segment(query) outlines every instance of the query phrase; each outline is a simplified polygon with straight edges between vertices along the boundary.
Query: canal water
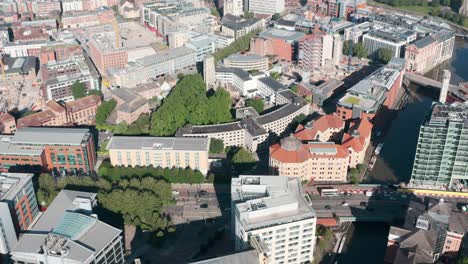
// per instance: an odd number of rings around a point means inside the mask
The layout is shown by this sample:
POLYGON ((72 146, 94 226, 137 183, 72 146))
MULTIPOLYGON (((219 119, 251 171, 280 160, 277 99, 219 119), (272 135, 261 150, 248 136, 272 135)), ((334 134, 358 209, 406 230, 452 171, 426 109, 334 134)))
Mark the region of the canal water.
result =
MULTIPOLYGON (((384 146, 381 152, 381 158, 378 159, 372 171, 366 178, 366 182, 371 183, 393 183, 408 182, 411 176, 411 173, 419 130, 420 126, 424 120, 426 114, 430 109, 432 102, 438 98, 438 91, 430 90, 429 89, 415 86, 410 86, 408 90, 409 95, 407 104, 405 108, 396 114, 395 118, 391 123, 390 129, 385 133, 384 146)), ((339 259, 339 264, 351 264, 358 263, 362 264, 383 263, 385 252, 389 226, 383 223, 357 223, 352 226, 342 255, 339 259)), ((454 55, 451 60, 439 66, 427 74, 428 77, 440 80, 444 69, 448 69, 452 72, 451 83, 456 85, 464 81, 468 81, 468 41, 457 40, 455 44, 454 55)))

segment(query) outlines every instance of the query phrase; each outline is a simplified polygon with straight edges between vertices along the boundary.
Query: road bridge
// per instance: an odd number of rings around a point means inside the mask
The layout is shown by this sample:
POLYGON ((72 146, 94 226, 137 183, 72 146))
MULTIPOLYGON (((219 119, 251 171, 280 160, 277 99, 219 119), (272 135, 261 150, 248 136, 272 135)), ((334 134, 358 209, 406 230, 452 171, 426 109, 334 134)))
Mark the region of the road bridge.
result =
MULTIPOLYGON (((410 82, 419 85, 429 87, 433 87, 437 89, 441 89, 442 84, 439 81, 417 74, 406 72, 404 76, 405 79, 410 82)), ((463 101, 461 102, 468 100, 468 87, 462 87, 464 86, 450 84, 449 87, 449 97, 450 95, 457 99, 457 101, 463 101)))

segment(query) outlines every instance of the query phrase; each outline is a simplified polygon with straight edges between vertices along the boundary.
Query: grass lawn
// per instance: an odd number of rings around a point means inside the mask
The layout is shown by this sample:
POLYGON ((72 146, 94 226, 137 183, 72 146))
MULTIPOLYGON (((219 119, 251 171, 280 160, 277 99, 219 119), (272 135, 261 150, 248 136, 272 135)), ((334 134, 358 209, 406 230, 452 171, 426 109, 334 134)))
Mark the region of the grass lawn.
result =
POLYGON ((429 6, 393 6, 377 2, 370 0, 368 0, 368 3, 371 5, 386 7, 397 9, 399 9, 403 11, 407 11, 412 12, 424 14, 429 14, 429 12, 433 10, 433 7, 429 6))
POLYGON ((353 96, 349 97, 345 100, 346 103, 351 104, 358 104, 360 101, 360 99, 356 97, 351 97, 353 96))

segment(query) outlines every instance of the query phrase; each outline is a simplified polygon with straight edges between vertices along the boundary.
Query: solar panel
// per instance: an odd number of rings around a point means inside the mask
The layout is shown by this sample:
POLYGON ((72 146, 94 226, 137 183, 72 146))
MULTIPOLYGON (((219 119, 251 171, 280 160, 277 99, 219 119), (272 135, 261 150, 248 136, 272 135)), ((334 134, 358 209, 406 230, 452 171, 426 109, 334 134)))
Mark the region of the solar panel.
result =
POLYGON ((97 220, 94 218, 83 214, 72 212, 65 212, 65 213, 61 221, 52 231, 52 233, 58 235, 66 237, 75 240, 83 233, 91 227, 97 220))

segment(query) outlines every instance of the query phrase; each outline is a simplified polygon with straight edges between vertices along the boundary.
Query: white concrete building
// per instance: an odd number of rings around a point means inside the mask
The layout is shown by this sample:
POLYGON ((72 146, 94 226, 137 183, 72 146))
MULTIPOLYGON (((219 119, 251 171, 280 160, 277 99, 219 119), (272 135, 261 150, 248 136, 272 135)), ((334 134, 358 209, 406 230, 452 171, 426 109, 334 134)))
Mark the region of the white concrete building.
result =
POLYGON ((227 0, 224 2, 224 6, 223 11, 224 16, 228 14, 234 15, 236 16, 240 16, 244 14, 243 7, 243 0, 227 0))
POLYGON ((298 263, 309 263, 313 261, 313 251, 315 243, 316 215, 311 206, 311 201, 304 198, 299 179, 280 176, 268 176, 243 175, 232 179, 231 188, 232 205, 231 206, 235 245, 236 250, 244 250, 252 246, 265 256, 268 263, 287 263, 291 264, 298 263))
POLYGON ((81 11, 83 11, 83 1, 81 0, 62 0, 62 12, 81 11))
POLYGON ((203 60, 207 55, 212 54, 215 52, 216 48, 216 38, 203 34, 198 36, 197 36, 190 39, 190 42, 186 43, 185 46, 195 50, 196 54, 196 61, 199 62, 203 61, 203 60))
POLYGON ((249 2, 248 11, 261 14, 271 14, 280 13, 284 11, 285 7, 285 0, 248 0, 248 4, 249 2))

